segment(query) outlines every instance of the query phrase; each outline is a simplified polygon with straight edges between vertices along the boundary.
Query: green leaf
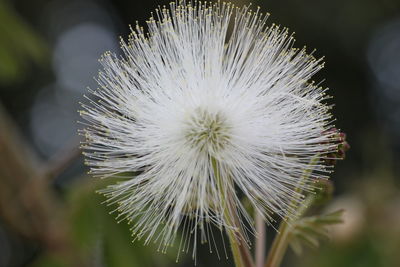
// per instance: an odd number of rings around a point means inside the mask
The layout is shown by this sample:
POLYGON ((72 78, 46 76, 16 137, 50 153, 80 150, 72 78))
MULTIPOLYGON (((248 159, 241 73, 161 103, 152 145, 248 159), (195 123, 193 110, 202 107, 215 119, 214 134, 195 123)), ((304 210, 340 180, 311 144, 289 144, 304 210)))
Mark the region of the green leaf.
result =
POLYGON ((337 224, 343 222, 342 217, 344 210, 339 210, 334 212, 326 214, 307 217, 301 218, 293 222, 290 231, 290 237, 289 244, 296 254, 301 254, 303 250, 302 246, 306 245, 313 248, 318 248, 320 243, 320 239, 326 239, 329 237, 328 232, 328 226, 330 225, 337 224))

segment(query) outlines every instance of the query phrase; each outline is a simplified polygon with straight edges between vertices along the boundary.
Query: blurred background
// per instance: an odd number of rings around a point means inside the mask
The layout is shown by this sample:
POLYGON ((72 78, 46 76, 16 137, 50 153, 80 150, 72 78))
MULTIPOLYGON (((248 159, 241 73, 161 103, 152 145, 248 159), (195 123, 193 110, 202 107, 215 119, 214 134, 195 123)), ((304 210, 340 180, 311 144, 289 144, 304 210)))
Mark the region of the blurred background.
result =
MULTIPOLYGON (((143 246, 140 241, 132 244, 128 225, 115 223, 110 207, 99 204, 105 199, 93 192, 104 183, 88 177, 77 147, 79 142, 77 135, 79 102, 88 87, 96 88, 95 77, 100 67, 97 60, 104 51, 119 51, 118 36, 127 37, 130 25, 138 21, 143 24, 157 6, 170 1, 78 0, 0 0, 0 266, 194 266, 190 254, 181 255, 179 262, 175 262, 177 252, 173 248, 165 255, 157 251, 157 246, 143 246)), ((310 51, 315 48, 317 57, 325 56, 326 66, 314 79, 318 81, 324 79, 323 85, 330 88, 329 93, 334 97, 336 126, 346 133, 351 148, 345 161, 339 162, 332 177, 336 189, 334 198, 324 209, 345 208, 344 223, 332 230, 332 237, 317 250, 307 249, 300 258, 289 251, 284 262, 284 266, 400 266, 400 188, 400 0, 339 0, 333 1, 311 0, 253 0, 252 4, 271 14, 269 22, 286 26, 296 33, 296 47, 307 46, 310 51)), ((208 253, 208 246, 199 246, 196 266, 232 266, 232 262, 208 253)), ((275 230, 268 229, 267 240, 271 242, 275 230)), ((244 1, 231 1, 240 6, 250 2, 244 1)))

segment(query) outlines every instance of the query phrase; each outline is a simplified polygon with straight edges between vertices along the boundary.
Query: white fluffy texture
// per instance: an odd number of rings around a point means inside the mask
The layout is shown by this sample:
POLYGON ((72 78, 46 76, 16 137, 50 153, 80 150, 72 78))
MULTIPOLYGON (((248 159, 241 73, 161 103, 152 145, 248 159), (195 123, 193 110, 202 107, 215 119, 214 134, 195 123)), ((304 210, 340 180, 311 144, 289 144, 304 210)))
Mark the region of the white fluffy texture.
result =
MULTIPOLYGON (((266 16, 245 7, 240 9, 225 3, 207 4, 182 2, 160 10, 148 21, 149 35, 138 26, 133 30, 128 43, 121 41, 124 57, 106 53, 101 60, 104 70, 98 76, 99 89, 91 91, 90 104, 83 106, 82 116, 88 125, 84 131, 87 140, 84 146, 88 163, 93 174, 100 177, 119 176, 124 180, 103 190, 110 201, 119 203, 119 217, 133 223, 132 231, 139 239, 144 237, 146 242, 159 241, 163 249, 174 241, 179 227, 183 229, 180 251, 196 245, 198 236, 203 240, 212 239, 209 224, 230 228, 239 227, 224 217, 229 205, 239 214, 240 226, 245 233, 245 225, 251 225, 251 220, 241 204, 238 195, 239 190, 270 223, 272 212, 282 217, 293 213, 289 206, 290 201, 301 202, 302 196, 294 190, 304 170, 312 168, 316 170, 309 179, 322 177, 327 172, 322 165, 309 166, 309 162, 315 154, 333 152, 332 136, 323 132, 330 128, 331 118, 328 106, 324 104, 325 90, 313 84, 310 79, 322 66, 321 62, 302 50, 292 48, 294 38, 278 26, 265 27, 266 16)), ((306 182, 303 189, 310 190, 306 182)))

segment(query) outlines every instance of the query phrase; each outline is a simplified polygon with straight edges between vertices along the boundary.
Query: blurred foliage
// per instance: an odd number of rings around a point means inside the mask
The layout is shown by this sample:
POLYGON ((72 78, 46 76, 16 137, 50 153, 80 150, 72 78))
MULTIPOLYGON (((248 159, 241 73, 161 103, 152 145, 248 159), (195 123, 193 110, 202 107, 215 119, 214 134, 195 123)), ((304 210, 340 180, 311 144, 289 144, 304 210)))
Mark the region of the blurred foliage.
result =
MULTIPOLYGON (((70 227, 70 235, 74 247, 78 249, 87 266, 91 266, 120 267, 156 267, 171 266, 172 263, 176 265, 175 260, 177 253, 175 246, 168 250, 167 254, 157 253, 157 244, 143 245, 143 241, 137 241, 132 243, 133 238, 130 234, 129 225, 125 222, 118 223, 115 219, 115 214, 111 212, 117 207, 114 205, 108 205, 104 204, 105 197, 95 192, 99 189, 103 188, 108 184, 112 183, 112 179, 104 180, 98 180, 83 178, 80 181, 72 185, 67 193, 66 198, 67 216, 70 227)), ((55 266, 69 266, 62 257, 58 257, 54 255, 44 255, 38 259, 34 266, 40 267, 55 266)))
POLYGON ((304 245, 308 246, 312 248, 317 249, 320 245, 320 239, 328 239, 329 235, 328 227, 326 226, 342 223, 342 215, 344 210, 340 210, 326 214, 313 216, 302 218, 294 222, 293 229, 291 235, 290 241, 290 245, 294 252, 300 256, 302 253, 304 245))
POLYGON ((44 41, 34 32, 30 25, 25 22, 12 8, 7 0, 0 0, 0 85, 4 85, 11 84, 19 80, 23 80, 25 73, 29 68, 29 62, 33 62, 37 64, 43 64, 46 58, 48 51, 44 41))
MULTIPOLYGON (((330 236, 331 242, 326 243, 316 251, 307 251, 304 256, 296 260, 296 266, 313 267, 338 267, 391 267, 400 266, 400 255, 398 251, 400 247, 400 190, 398 184, 398 178, 394 171, 393 162, 388 158, 389 153, 381 149, 371 149, 375 151, 369 154, 371 163, 363 173, 358 175, 359 180, 349 179, 349 190, 344 194, 335 198, 326 210, 334 210, 340 207, 344 209, 343 224, 330 228, 330 236)), ((375 139, 375 145, 381 144, 382 140, 375 139)), ((293 262, 289 261, 287 266, 292 266, 293 262)))

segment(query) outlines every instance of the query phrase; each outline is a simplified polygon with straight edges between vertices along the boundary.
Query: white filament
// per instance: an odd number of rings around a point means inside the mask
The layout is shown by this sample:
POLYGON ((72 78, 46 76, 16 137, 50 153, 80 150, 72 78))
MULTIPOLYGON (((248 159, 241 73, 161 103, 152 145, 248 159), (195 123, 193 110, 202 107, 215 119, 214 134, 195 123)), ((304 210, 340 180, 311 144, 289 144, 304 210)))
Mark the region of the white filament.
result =
MULTIPOLYGON (((325 133, 332 121, 324 89, 310 82, 310 78, 324 65, 305 51, 293 48, 294 39, 287 30, 274 25, 265 27, 267 17, 258 11, 252 12, 249 7, 237 8, 228 3, 183 2, 170 4, 170 8, 161 8, 148 22, 148 35, 139 25, 132 31, 128 42, 121 41, 123 58, 107 52, 101 59, 104 70, 99 73, 99 89, 91 91, 90 103, 83 105, 82 116, 86 122, 84 150, 92 173, 100 177, 121 176, 122 181, 103 190, 110 202, 119 204, 119 217, 133 223, 132 230, 137 239, 145 238, 145 242, 159 241, 163 251, 174 241, 180 227, 182 229, 180 249, 186 251, 197 243, 197 239, 213 242, 210 223, 220 227, 232 227, 223 215, 229 195, 240 217, 242 230, 251 224, 251 219, 240 202, 238 192, 242 193, 270 223, 272 213, 282 217, 293 213, 289 204, 292 200, 301 203, 303 196, 294 190, 304 170, 311 168, 316 170, 308 179, 324 177, 327 172, 322 165, 309 166, 310 159, 317 154, 329 153, 334 150, 331 135, 325 133), (214 161, 219 174, 216 178, 214 161)), ((309 190, 310 186, 305 183, 303 190, 309 190)))

